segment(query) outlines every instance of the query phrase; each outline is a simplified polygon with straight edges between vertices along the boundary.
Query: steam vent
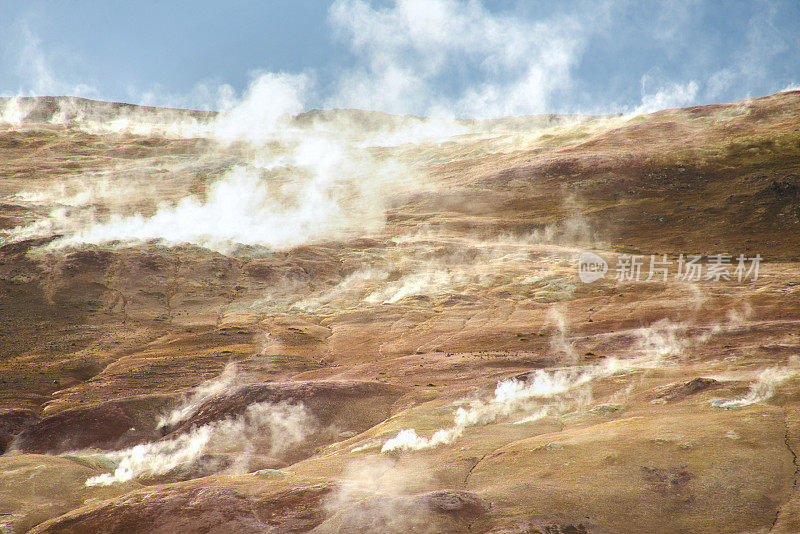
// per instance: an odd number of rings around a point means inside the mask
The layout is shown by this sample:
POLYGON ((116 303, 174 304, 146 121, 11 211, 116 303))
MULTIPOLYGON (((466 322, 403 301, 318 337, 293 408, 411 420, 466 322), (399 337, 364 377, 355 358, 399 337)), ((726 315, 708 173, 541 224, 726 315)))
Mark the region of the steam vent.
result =
MULTIPOLYGON (((72 4, 31 3, 42 8, 0 40, 21 64, 19 77, 0 59, 0 239, 0 534, 369 533, 536 533, 541 534, 800 533, 800 93, 771 61, 800 68, 797 47, 775 48, 759 39, 741 41, 762 66, 757 77, 731 67, 725 76, 698 70, 689 81, 659 83, 636 70, 632 93, 581 93, 592 73, 579 66, 600 53, 577 8, 556 35, 553 7, 448 0, 381 2, 339 0, 307 13, 338 45, 351 61, 315 68, 317 36, 300 49, 274 48, 296 67, 275 67, 257 55, 270 33, 300 23, 301 8, 243 2, 261 16, 226 13, 209 23, 208 69, 223 60, 240 69, 219 32, 234 16, 254 46, 236 50, 254 62, 242 79, 172 91, 166 51, 147 56, 162 69, 158 89, 121 95, 101 68, 73 83, 68 54, 86 53, 74 73, 114 51, 116 66, 131 55, 122 26, 114 48, 84 52, 85 35, 56 56, 45 25, 72 4)), ((719 20, 670 17, 681 31, 652 38, 653 46, 713 35, 719 20)), ((202 2, 168 33, 177 58, 191 24, 207 6, 202 2)), ((792 24, 798 42, 797 17, 774 15, 774 27, 740 19, 742 33, 792 24)), ((621 24, 614 14, 637 7, 610 2, 595 31, 621 24)), ((120 6, 132 26, 157 23, 155 11, 145 19, 120 6)), ((98 4, 76 1, 74 8, 92 21, 98 4)), ((775 13, 793 12, 790 3, 773 2, 775 13)), ((62 40, 76 15, 63 14, 62 40)), ((187 65, 207 65, 198 54, 187 65)), ((145 68, 132 60, 124 72, 145 68)))

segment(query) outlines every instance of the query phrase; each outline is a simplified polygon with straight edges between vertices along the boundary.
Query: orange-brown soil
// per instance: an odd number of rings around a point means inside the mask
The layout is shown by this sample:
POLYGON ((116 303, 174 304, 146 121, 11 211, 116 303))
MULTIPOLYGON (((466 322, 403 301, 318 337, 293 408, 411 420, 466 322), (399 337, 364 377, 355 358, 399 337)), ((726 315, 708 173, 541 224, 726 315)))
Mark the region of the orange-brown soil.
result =
MULTIPOLYGON (((659 112, 637 117, 592 117, 573 123, 555 118, 469 124, 471 131, 448 139, 371 149, 379 157, 394 157, 423 176, 420 187, 391 194, 382 230, 274 250, 245 245, 225 254, 190 244, 149 242, 47 247, 59 237, 42 232, 0 245, 0 451, 0 531, 19 532, 498 532, 799 532, 798 453, 800 449, 800 181, 800 91, 734 103, 659 112), (682 281, 618 281, 613 266, 623 255, 719 254, 762 256, 758 280, 682 281), (289 410, 258 439, 241 427, 223 444, 157 472, 141 472, 113 484, 85 484, 94 477, 113 474, 125 449, 167 445, 202 431, 245 424, 257 404, 289 410), (518 383, 571 370, 595 374, 562 393, 536 397, 471 421, 452 439, 429 448, 381 450, 386 441, 411 428, 424 439, 453 426, 460 407, 491 404, 498 382, 517 377, 518 383), (604 279, 586 285, 578 280, 577 257, 593 249, 613 267, 604 279), (233 362, 237 373, 230 383, 192 404, 189 400, 233 362), (276 435, 292 421, 310 427, 279 448, 276 435), (165 426, 162 417, 183 405, 186 415, 165 426)), ((10 231, 43 220, 59 200, 32 201, 20 193, 48 190, 100 175, 135 182, 123 197, 97 196, 95 213, 150 214, 190 193, 202 199, 208 185, 232 166, 253 156, 243 145, 221 146, 204 137, 186 138, 86 129, 80 121, 103 121, 106 105, 82 103, 98 115, 53 123, 50 101, 26 123, 0 131, 0 228, 10 231)), ((392 117, 341 111, 308 113, 295 121, 330 121, 337 113, 375 128, 392 117)))

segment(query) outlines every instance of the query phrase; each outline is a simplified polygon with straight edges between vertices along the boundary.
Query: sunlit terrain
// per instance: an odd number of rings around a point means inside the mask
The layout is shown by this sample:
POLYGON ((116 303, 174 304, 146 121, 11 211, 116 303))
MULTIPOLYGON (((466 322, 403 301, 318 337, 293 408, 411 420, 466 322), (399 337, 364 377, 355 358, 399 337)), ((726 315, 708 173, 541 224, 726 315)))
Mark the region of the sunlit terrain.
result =
POLYGON ((0 532, 533 532, 548 533, 709 532, 799 532, 800 509, 797 490, 800 435, 800 90, 735 103, 616 116, 543 115, 485 120, 431 119, 352 110, 263 115, 258 100, 245 100, 226 114, 150 108, 70 98, 0 98, 0 513, 0 532), (578 274, 584 252, 591 252, 609 269, 589 283, 578 274), (687 275, 685 262, 694 254, 701 272, 687 275))

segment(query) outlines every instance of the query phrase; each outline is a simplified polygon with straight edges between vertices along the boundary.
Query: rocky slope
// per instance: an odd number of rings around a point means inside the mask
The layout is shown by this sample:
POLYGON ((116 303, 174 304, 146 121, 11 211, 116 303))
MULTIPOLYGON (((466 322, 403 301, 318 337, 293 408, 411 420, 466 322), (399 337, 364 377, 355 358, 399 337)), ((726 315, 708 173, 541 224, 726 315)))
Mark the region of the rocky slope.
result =
POLYGON ((0 132, 0 472, 0 528, 13 532, 204 532, 797 532, 800 528, 797 451, 800 444, 800 91, 734 103, 657 112, 646 116, 509 118, 493 121, 436 121, 352 111, 309 112, 256 139, 252 127, 231 137, 218 115, 62 99, 4 101, 0 132), (679 255, 698 254, 706 270, 713 254, 730 254, 729 278, 677 278, 679 255), (605 277, 587 284, 578 277, 579 255, 592 250, 610 265, 605 277), (735 274, 738 255, 762 257, 757 277, 735 274), (667 275, 648 278, 651 257, 671 259, 667 275), (641 255, 641 279, 618 271, 632 255, 641 255))

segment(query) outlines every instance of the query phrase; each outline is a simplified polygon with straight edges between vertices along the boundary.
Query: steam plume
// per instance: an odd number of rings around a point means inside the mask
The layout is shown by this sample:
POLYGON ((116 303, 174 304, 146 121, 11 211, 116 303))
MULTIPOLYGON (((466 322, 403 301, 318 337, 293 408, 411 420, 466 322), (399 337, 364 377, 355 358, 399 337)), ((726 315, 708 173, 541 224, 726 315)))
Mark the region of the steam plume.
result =
POLYGON ((266 436, 270 439, 269 453, 274 455, 303 440, 313 426, 311 418, 302 404, 293 404, 282 402, 277 404, 265 402, 250 405, 242 416, 207 424, 169 440, 137 445, 128 449, 103 455, 116 463, 115 471, 89 478, 86 482, 87 486, 109 485, 124 482, 143 475, 159 475, 199 460, 207 452, 233 450, 240 454, 249 452, 253 442, 266 436))
POLYGON ((591 367, 559 369, 551 371, 537 370, 530 379, 524 381, 513 378, 501 381, 497 384, 492 398, 485 401, 480 399, 470 402, 468 407, 460 407, 456 410, 452 426, 436 431, 430 438, 420 437, 414 429, 404 429, 383 444, 381 451, 386 452, 401 450, 415 450, 431 448, 444 444, 449 444, 462 435, 466 428, 478 425, 485 425, 517 412, 539 407, 535 414, 530 414, 527 418, 540 418, 549 414, 549 408, 541 406, 541 402, 563 395, 589 383, 595 379, 613 374, 624 368, 620 362, 612 360, 600 365, 591 367))
POLYGON ((230 362, 226 366, 220 376, 214 379, 204 382, 197 386, 189 397, 185 399, 181 405, 159 418, 157 429, 163 429, 168 430, 173 428, 179 423, 191 416, 205 401, 231 388, 238 381, 238 371, 235 362, 230 362))
POLYGON ((716 400, 712 402, 713 405, 724 409, 732 409, 744 407, 769 400, 774 395, 776 388, 786 381, 797 376, 798 372, 795 364, 791 367, 774 367, 765 369, 759 373, 758 377, 750 386, 748 393, 742 397, 737 399, 723 400, 716 400))

